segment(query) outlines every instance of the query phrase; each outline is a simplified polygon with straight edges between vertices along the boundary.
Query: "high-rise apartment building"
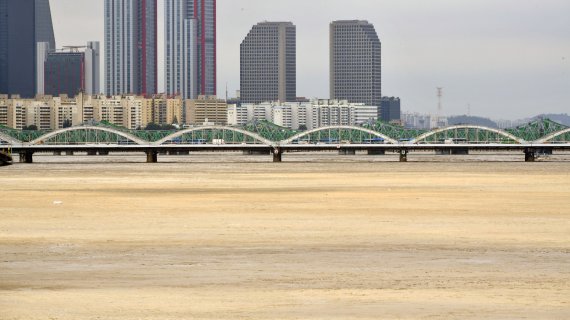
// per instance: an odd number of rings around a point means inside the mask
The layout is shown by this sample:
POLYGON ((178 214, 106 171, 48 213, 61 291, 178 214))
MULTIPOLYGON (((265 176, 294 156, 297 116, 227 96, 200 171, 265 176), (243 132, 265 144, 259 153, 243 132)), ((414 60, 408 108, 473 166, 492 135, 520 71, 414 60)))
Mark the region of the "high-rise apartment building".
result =
POLYGON ((199 95, 216 95, 216 74, 216 0, 165 0, 165 7, 165 44, 166 66, 165 70, 166 90, 169 95, 180 95, 186 99, 195 99, 199 95))
POLYGON ((296 27, 290 22, 263 22, 254 26, 240 45, 240 89, 241 101, 245 103, 258 103, 266 101, 296 101, 296 27))
POLYGON ((0 0, 0 93, 30 97, 35 96, 37 83, 36 78, 37 42, 48 42, 51 48, 55 48, 55 42, 49 0, 0 0))
POLYGON ((145 95, 151 95, 157 93, 157 0, 105 0, 105 91, 107 95, 114 95, 131 93, 145 95))
POLYGON ((381 43, 373 25, 366 21, 335 21, 330 24, 330 94, 332 99, 347 100, 352 103, 363 103, 368 105, 381 107, 381 43))

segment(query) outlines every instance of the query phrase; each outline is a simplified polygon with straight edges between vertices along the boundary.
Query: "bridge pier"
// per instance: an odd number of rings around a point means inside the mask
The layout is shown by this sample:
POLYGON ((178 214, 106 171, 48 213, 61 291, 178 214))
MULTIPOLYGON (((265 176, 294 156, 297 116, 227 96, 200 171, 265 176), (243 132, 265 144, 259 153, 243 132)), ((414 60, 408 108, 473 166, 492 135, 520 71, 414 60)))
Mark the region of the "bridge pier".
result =
POLYGON ((339 151, 339 155, 356 155, 356 150, 348 149, 340 149, 339 151))
POLYGON ((29 164, 33 163, 33 152, 31 151, 27 151, 19 153, 19 162, 21 163, 25 163, 29 164))
POLYGON ((409 151, 406 149, 400 149, 399 152, 399 161, 402 162, 407 162, 408 160, 408 155, 409 151))
POLYGON ((524 152, 525 152, 525 162, 535 162, 537 157, 536 156, 536 150, 533 148, 526 148, 524 152))
POLYGON ((158 161, 158 152, 153 150, 149 150, 145 152, 147 157, 147 163, 157 163, 158 161))
POLYGON ((179 155, 183 155, 187 156, 190 155, 190 151, 179 151, 178 153, 179 155))
POLYGON ((54 151, 53 154, 55 156, 61 156, 62 154, 62 152, 60 151, 54 151))
POLYGON ((369 149, 368 151, 368 155, 372 155, 370 156, 377 155, 385 155, 385 150, 377 149, 369 149))
POLYGON ((278 148, 277 148, 273 150, 273 162, 276 163, 281 163, 282 161, 282 153, 280 149, 278 148))
POLYGON ((88 152, 87 150, 87 155, 90 156, 96 156, 97 154, 97 150, 89 150, 88 152))
POLYGON ((74 151, 66 151, 66 155, 69 156, 73 156, 74 155, 74 151))

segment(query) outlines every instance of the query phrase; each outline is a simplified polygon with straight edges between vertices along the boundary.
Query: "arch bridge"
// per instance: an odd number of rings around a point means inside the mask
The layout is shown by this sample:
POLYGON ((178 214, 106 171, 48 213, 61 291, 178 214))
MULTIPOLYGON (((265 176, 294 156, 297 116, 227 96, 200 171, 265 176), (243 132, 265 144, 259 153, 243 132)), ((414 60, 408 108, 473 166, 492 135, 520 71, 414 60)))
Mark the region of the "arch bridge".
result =
POLYGON ((102 144, 131 145, 141 145, 148 144, 148 142, 129 133, 115 129, 106 127, 94 126, 82 126, 80 127, 73 127, 57 130, 46 134, 36 139, 29 142, 30 145, 80 145, 93 144, 97 145, 102 144))
POLYGON ((379 143, 398 144, 398 141, 388 136, 373 130, 362 127, 350 126, 329 126, 313 129, 308 131, 302 132, 280 142, 281 145, 298 144, 372 144, 379 143))
POLYGON ((457 125, 438 129, 423 134, 409 141, 410 144, 439 144, 443 143, 466 144, 523 144, 527 142, 525 140, 505 131, 488 127, 473 125, 457 125))
POLYGON ((233 145, 240 144, 260 144, 270 146, 274 144, 274 143, 258 134, 240 128, 223 126, 204 126, 202 127, 190 128, 175 132, 154 143, 155 145, 174 144, 187 144, 191 145, 208 144, 229 144, 233 145))

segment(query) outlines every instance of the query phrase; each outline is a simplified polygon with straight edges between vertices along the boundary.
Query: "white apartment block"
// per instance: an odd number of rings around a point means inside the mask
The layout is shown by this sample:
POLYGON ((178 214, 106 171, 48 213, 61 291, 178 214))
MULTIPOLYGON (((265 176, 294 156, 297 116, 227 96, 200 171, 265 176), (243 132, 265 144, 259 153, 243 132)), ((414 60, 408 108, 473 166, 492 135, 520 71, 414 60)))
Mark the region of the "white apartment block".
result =
POLYGON ((379 107, 375 106, 369 106, 359 103, 349 103, 344 100, 316 100, 306 103, 291 102, 283 103, 274 102, 270 103, 233 105, 228 108, 228 120, 230 125, 234 125, 241 126, 253 121, 265 120, 280 126, 297 130, 301 128, 312 129, 325 126, 344 125, 361 125, 368 122, 373 122, 377 121, 379 107))

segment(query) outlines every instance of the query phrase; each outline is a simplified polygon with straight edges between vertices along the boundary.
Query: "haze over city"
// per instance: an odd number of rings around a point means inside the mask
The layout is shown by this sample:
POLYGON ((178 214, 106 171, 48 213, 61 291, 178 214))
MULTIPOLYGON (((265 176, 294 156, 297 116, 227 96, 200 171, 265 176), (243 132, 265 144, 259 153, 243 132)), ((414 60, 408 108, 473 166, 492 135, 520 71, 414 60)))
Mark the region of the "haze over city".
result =
MULTIPOLYGON (((382 42, 382 95, 402 97, 402 110, 432 113, 437 109, 436 87, 444 87, 444 114, 466 114, 470 103, 472 114, 496 118, 521 118, 543 113, 567 113, 570 97, 570 42, 568 38, 570 3, 560 0, 536 1, 482 1, 460 2, 447 0, 435 1, 394 1, 356 0, 347 5, 344 1, 332 0, 300 1, 218 0, 218 95, 225 96, 226 82, 231 97, 239 87, 239 45, 254 23, 262 21, 292 21, 297 27, 297 96, 325 98, 329 96, 329 22, 339 19, 364 19, 374 24, 382 42)), ((88 40, 104 41, 103 1, 73 0, 51 0, 57 46, 81 44, 88 40)), ((159 0, 159 91, 164 91, 164 35, 163 0, 159 0)))

